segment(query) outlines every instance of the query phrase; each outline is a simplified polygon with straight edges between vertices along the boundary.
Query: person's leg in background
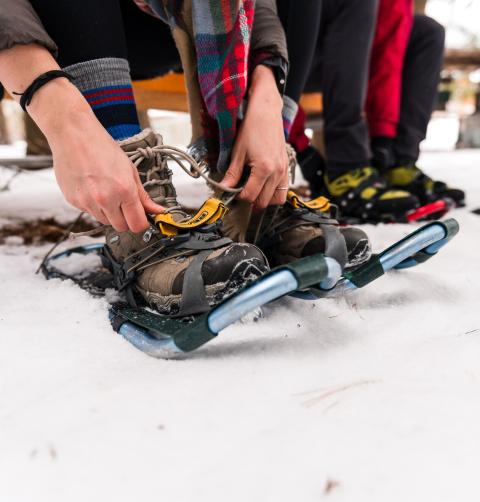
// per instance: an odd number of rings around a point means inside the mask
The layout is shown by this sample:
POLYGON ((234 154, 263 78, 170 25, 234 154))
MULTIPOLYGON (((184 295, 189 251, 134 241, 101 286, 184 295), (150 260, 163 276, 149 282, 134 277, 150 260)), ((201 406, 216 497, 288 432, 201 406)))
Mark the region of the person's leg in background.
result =
MULTIPOLYGON (((320 23, 323 4, 323 0, 277 0, 277 11, 285 32, 290 61, 290 65, 285 94, 299 105, 301 94, 303 93, 312 66, 315 53, 317 49, 317 42, 320 32, 320 23)), ((310 145, 310 141, 305 132, 305 114, 303 109, 299 106, 296 117, 292 124, 288 140, 295 150, 297 155, 297 160, 304 176, 312 187, 312 192, 318 193, 320 176, 319 170, 323 164, 323 160, 317 150, 310 145)))
POLYGON ((422 202, 426 203, 446 197, 453 199, 459 205, 463 205, 465 195, 462 190, 449 188, 445 183, 434 181, 423 173, 416 165, 420 152, 420 143, 425 139, 428 125, 438 96, 438 88, 443 61, 445 42, 445 31, 442 25, 433 19, 423 15, 415 15, 413 27, 405 59, 402 81, 401 111, 398 132, 393 145, 394 156, 393 167, 388 170, 387 178, 394 186, 407 189, 418 196, 422 202))
POLYGON ((122 15, 119 0, 105 0, 101 2, 90 0, 79 2, 68 0, 57 2, 50 0, 33 0, 31 3, 42 21, 47 31, 59 47, 58 64, 75 78, 74 82, 89 103, 98 119, 114 139, 123 139, 140 132, 139 124, 133 94, 122 15))
MULTIPOLYGON (((33 5, 47 29, 59 46, 59 64, 76 78, 75 83, 87 99, 99 120, 115 139, 123 139, 140 131, 140 127, 133 95, 131 79, 144 79, 158 76, 180 67, 179 57, 169 28, 166 24, 139 10, 131 0, 109 0, 102 2, 84 2, 82 9, 73 2, 68 1, 58 4, 49 0, 33 0, 33 5), (57 23, 55 15, 61 16, 62 23, 57 23), (89 23, 87 27, 81 22, 82 18, 89 23)), ((28 153, 35 154, 48 153, 48 144, 34 123, 27 117, 27 131, 28 153), (44 146, 40 151, 36 144, 44 146)))
POLYGON ((369 165, 370 155, 368 136, 368 129, 363 113, 366 96, 370 52, 372 44, 377 10, 378 0, 325 0, 324 19, 321 24, 325 34, 321 37, 321 86, 323 94, 325 126, 325 136, 328 176, 332 179, 355 168, 369 165))
POLYGON ((277 0, 277 4, 278 14, 284 28, 290 61, 289 73, 286 85, 285 94, 297 103, 298 103, 305 87, 312 64, 318 37, 323 0, 277 0))
POLYGON ((320 37, 319 62, 312 72, 311 79, 319 84, 323 93, 324 105, 326 154, 325 193, 338 205, 345 216, 357 218, 361 220, 382 220, 387 219, 395 221, 399 217, 418 206, 418 199, 405 191, 391 190, 386 182, 380 178, 376 170, 370 167, 371 157, 369 132, 364 112, 368 80, 370 54, 376 25, 378 0, 325 0, 325 6, 321 24, 324 35, 320 37))
MULTIPOLYGON (((368 165, 370 154, 368 143, 368 130, 363 115, 368 72, 368 63, 376 16, 377 0, 344 1, 322 0, 318 37, 310 37, 318 40, 305 90, 314 92, 323 91, 323 96, 325 123, 325 138, 327 146, 328 170, 332 178, 357 167, 368 165)), ((291 142, 300 154, 299 158, 304 176, 309 182, 313 195, 317 194, 323 185, 321 177, 324 165, 319 154, 309 156, 307 162, 303 162, 301 153, 307 151, 308 141, 304 133, 305 116, 301 108, 292 127, 291 142)), ((291 67, 289 79, 295 71, 295 66, 291 67)), ((290 55, 293 64, 294 57, 290 55)))
POLYGON ((127 58, 130 65, 132 80, 141 80, 154 78, 165 74, 171 71, 182 71, 180 57, 169 26, 165 23, 154 17, 141 11, 132 0, 119 0, 122 13, 127 49, 127 58))
POLYGON ((92 107, 98 119, 115 139, 122 139, 138 133, 140 129, 132 88, 132 78, 139 79, 151 78, 179 68, 179 57, 168 26, 157 19, 139 10, 131 0, 105 0, 101 2, 90 0, 80 3, 69 0, 58 3, 51 0, 33 0, 32 4, 47 30, 59 47, 59 63, 64 69, 75 77, 75 82, 92 107))
POLYGON ((411 33, 413 22, 413 0, 380 0, 376 31, 372 51, 370 65, 370 71, 366 109, 371 140, 373 166, 382 171, 392 165, 394 139, 397 134, 400 113, 402 86, 402 75, 405 57, 411 33))
POLYGON ((396 163, 403 163, 416 162, 420 153, 420 143, 425 139, 428 124, 438 97, 438 89, 445 45, 445 31, 443 26, 431 18, 421 15, 415 15, 413 27, 405 59, 402 81, 401 112, 394 148, 396 163))
MULTIPOLYGON (((179 54, 172 36, 170 28, 167 24, 139 9, 132 0, 119 0, 121 8, 127 45, 127 52, 132 80, 141 80, 154 78, 165 74, 171 71, 180 71, 182 68, 179 54)), ((140 125, 142 129, 150 126, 150 122, 147 109, 137 109, 140 125)))

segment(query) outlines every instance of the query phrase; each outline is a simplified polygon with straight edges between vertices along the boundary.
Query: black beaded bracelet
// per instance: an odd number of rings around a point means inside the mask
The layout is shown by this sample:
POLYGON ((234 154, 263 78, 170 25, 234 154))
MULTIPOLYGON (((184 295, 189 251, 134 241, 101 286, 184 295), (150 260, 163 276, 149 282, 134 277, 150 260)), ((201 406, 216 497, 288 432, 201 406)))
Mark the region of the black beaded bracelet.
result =
POLYGON ((26 107, 30 105, 34 95, 38 90, 52 80, 59 78, 67 78, 70 82, 74 80, 73 76, 63 71, 59 70, 52 70, 42 74, 33 81, 26 90, 22 93, 13 92, 14 95, 21 96, 20 103, 23 110, 27 112, 26 107))

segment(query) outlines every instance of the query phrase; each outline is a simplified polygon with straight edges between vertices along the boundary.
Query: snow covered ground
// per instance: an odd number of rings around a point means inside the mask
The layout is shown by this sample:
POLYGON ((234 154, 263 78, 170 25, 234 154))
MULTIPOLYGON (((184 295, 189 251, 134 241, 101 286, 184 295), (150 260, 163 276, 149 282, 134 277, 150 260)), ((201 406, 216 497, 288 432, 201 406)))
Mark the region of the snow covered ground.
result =
MULTIPOLYGON (((479 501, 478 467, 480 463, 480 285, 479 235, 480 219, 468 210, 480 206, 480 150, 449 153, 426 153, 420 162, 430 174, 468 189, 469 208, 452 213, 463 226, 460 234, 440 255, 421 268, 381 278, 375 285, 342 298, 307 302, 288 298, 266 309, 264 320, 232 326, 202 350, 181 361, 154 360, 137 351, 109 328, 105 305, 69 283, 45 280, 34 272, 47 247, 26 247, 13 238, 0 248, 0 502, 166 501, 171 502, 314 502, 479 501)), ((0 225, 19 219, 54 216, 67 221, 76 213, 63 202, 50 170, 18 175, 8 192, 0 193, 0 225)), ((410 226, 367 227, 376 250, 411 231, 410 226)), ((184 199, 191 206, 204 196, 182 175, 177 182, 184 199)), ((0 182, 7 179, 10 172, 0 169, 0 182)))

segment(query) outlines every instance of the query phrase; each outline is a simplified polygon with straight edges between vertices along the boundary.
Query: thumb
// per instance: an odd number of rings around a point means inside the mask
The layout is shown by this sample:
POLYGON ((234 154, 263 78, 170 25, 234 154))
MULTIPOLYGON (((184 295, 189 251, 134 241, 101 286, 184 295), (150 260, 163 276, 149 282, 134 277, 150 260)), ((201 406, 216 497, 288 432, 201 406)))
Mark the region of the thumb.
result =
POLYGON ((234 152, 228 169, 223 178, 222 183, 223 184, 230 188, 236 188, 240 181, 242 177, 243 172, 245 163, 245 155, 238 155, 234 152))

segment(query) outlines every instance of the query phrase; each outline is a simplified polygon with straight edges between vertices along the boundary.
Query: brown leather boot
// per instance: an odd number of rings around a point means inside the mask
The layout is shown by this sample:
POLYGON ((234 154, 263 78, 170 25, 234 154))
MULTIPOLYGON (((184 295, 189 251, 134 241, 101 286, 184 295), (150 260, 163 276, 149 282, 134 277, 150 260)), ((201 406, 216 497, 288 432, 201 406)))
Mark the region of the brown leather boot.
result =
POLYGON ((328 199, 321 197, 312 201, 305 202, 293 192, 289 192, 286 203, 282 206, 273 206, 260 213, 253 213, 247 233, 246 241, 257 245, 266 255, 272 267, 288 263, 297 259, 320 253, 333 258, 340 264, 343 269, 351 269, 360 265, 369 259, 371 255, 371 249, 368 237, 363 230, 352 227, 340 227, 332 212, 332 208, 328 199))
MULTIPOLYGON (((129 232, 120 233, 109 227, 106 234, 105 260, 114 272, 117 288, 127 292, 127 296, 132 303, 138 295, 162 314, 180 317, 205 312, 228 296, 260 276, 269 269, 262 251, 252 245, 235 243, 219 234, 219 223, 194 228, 189 231, 180 230, 164 234, 158 229, 136 234, 129 232)), ((136 165, 145 188, 153 200, 167 209, 167 213, 175 223, 191 222, 191 216, 186 213, 177 202, 175 189, 172 183, 172 173, 167 164, 169 153, 160 136, 147 129, 141 133, 120 143, 122 148, 136 165)))

